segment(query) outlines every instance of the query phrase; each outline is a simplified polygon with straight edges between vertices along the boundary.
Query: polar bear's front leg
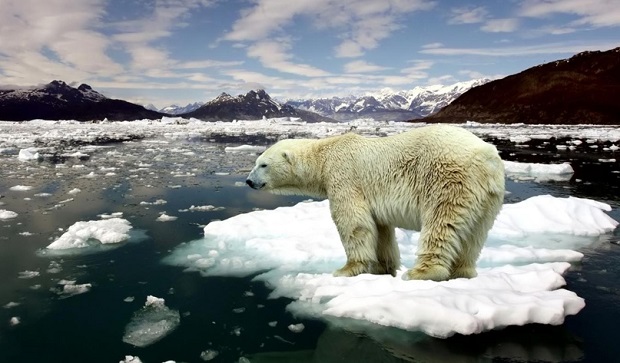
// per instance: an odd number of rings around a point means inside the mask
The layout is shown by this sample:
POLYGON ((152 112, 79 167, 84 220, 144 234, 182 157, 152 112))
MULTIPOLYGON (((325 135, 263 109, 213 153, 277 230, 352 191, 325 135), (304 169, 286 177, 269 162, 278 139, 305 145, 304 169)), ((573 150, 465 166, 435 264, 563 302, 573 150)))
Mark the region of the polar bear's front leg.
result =
POLYGON ((364 273, 380 273, 381 269, 378 262, 377 253, 378 234, 377 227, 367 206, 354 198, 344 198, 339 200, 334 200, 330 199, 330 207, 333 221, 336 225, 338 231, 346 254, 347 260, 346 264, 341 268, 334 272, 334 276, 355 276, 364 273))

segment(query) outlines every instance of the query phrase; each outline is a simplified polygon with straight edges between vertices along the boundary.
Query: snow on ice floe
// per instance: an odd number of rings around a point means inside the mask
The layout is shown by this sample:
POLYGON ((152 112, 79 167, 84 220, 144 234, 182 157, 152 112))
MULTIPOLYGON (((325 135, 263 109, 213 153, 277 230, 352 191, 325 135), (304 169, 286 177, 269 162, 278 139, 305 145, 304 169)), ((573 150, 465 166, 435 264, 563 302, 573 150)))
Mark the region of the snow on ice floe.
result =
POLYGON ((129 241, 139 241, 145 238, 145 234, 141 231, 136 231, 132 230, 131 223, 125 219, 115 217, 106 219, 76 222, 71 226, 58 238, 43 250, 39 251, 42 255, 75 254, 83 254, 101 251, 120 246, 129 241))
MULTIPOLYGON (((421 331, 436 337, 445 337, 455 334, 471 334, 512 325, 521 325, 529 323, 561 324, 566 316, 578 313, 584 306, 584 301, 574 293, 561 288, 566 283, 562 275, 570 268, 570 262, 579 261, 584 255, 569 248, 592 244, 592 236, 613 231, 618 223, 607 215, 608 205, 587 199, 542 196, 531 198, 519 203, 505 205, 497 218, 478 263, 478 277, 471 279, 457 279, 443 282, 423 281, 403 281, 400 277, 406 268, 401 266, 397 278, 387 275, 362 275, 351 278, 333 277, 331 273, 345 263, 344 251, 330 215, 328 201, 300 203, 294 206, 246 213, 221 221, 212 222, 204 228, 204 238, 180 246, 163 260, 167 263, 185 267, 187 271, 196 271, 206 276, 244 276, 259 274, 255 279, 273 287, 271 298, 286 297, 294 299, 287 309, 300 316, 335 319, 344 324, 350 319, 413 331, 421 331), (547 245, 546 239, 552 239, 554 243, 547 245)), ((405 266, 413 266, 419 233, 397 229, 395 234, 405 266)))
POLYGON ((556 164, 524 163, 520 162, 504 161, 505 171, 507 177, 518 180, 533 180, 538 182, 557 181, 569 181, 574 173, 572 166, 568 163, 556 164))
POLYGON ((225 152, 262 152, 266 150, 265 146, 244 145, 239 145, 241 146, 235 146, 225 147, 225 152))
POLYGON ((19 151, 18 158, 19 160, 24 161, 40 160, 42 158, 41 157, 38 151, 38 148, 25 148, 27 149, 22 149, 19 151))
POLYGON ((11 211, 3 209, 0 209, 0 220, 4 220, 16 218, 18 215, 18 213, 11 211))
POLYGON ((51 288, 51 291, 58 295, 62 298, 70 297, 76 295, 83 294, 90 291, 92 288, 92 284, 88 283, 82 284, 76 284, 76 281, 72 280, 60 280, 57 287, 51 288))
POLYGON ((154 296, 149 295, 144 306, 139 311, 135 312, 127 326, 122 340, 126 343, 139 347, 145 347, 158 341, 176 329, 180 323, 180 313, 176 310, 172 310, 165 305, 165 300, 154 296))
POLYGON ((9 188, 9 190, 16 191, 28 191, 34 188, 32 186, 22 185, 16 185, 14 186, 9 188))

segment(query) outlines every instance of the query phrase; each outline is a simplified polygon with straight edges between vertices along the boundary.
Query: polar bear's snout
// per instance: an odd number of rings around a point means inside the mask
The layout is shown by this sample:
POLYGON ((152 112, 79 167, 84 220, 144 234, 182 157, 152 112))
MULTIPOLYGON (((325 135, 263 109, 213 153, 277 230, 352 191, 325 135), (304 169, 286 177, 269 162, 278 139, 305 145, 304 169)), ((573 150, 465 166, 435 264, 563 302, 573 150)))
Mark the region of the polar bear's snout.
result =
POLYGON ((251 188, 255 189, 259 189, 263 187, 264 185, 265 184, 260 184, 256 183, 252 180, 251 179, 247 179, 246 182, 246 184, 250 186, 251 188))
POLYGON ((262 189, 265 185, 266 183, 262 181, 259 180, 261 179, 256 177, 255 178, 254 173, 250 173, 250 174, 246 180, 246 184, 252 188, 255 189, 262 189))

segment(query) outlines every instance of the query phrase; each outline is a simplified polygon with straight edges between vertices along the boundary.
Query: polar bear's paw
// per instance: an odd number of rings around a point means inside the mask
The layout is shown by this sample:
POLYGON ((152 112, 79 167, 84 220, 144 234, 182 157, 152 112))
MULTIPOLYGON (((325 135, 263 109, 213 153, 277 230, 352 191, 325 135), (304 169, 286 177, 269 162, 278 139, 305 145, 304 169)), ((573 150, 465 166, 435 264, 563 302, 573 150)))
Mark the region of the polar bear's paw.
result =
POLYGON ((452 273, 450 277, 450 279, 461 278, 473 278, 477 276, 477 272, 475 268, 476 267, 460 267, 455 269, 452 273))
POLYGON ((381 275, 384 274, 389 274, 396 277, 396 268, 386 263, 370 262, 362 262, 356 261, 354 262, 348 262, 341 268, 337 270, 333 273, 333 276, 338 277, 350 277, 365 273, 381 275))
POLYGON ((451 274, 449 270, 442 266, 433 266, 426 268, 414 268, 409 270, 402 275, 402 280, 423 280, 444 281, 449 279, 451 274))

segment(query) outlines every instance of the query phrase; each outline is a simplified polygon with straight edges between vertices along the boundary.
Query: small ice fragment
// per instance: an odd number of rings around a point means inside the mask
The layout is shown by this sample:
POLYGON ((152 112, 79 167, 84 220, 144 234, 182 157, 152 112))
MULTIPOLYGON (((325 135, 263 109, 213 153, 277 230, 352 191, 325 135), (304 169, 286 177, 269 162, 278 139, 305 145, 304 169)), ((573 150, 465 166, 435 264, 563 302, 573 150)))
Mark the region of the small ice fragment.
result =
POLYGON ((14 191, 27 191, 33 189, 33 187, 32 186, 20 185, 16 185, 8 189, 14 191))
POLYGON ((19 322, 21 322, 19 317, 12 317, 9 322, 9 323, 11 326, 15 326, 19 324, 21 323, 19 322))
POLYGON ((302 332, 305 328, 304 324, 302 323, 298 323, 300 324, 290 324, 288 327, 289 330, 294 333, 298 333, 302 332))
POLYGON ((162 199, 157 199, 156 201, 152 202, 148 202, 144 201, 140 202, 140 205, 163 205, 167 203, 167 201, 162 199))
POLYGON ((119 361, 119 363, 142 363, 142 362, 139 357, 135 356, 127 355, 124 360, 119 361))
POLYGON ((82 191, 78 188, 75 188, 71 190, 67 193, 69 194, 73 194, 72 195, 80 192, 82 191))
POLYGON ((128 324, 125 329, 125 333, 122 339, 124 342, 139 347, 145 347, 154 343, 165 337, 180 325, 180 315, 178 311, 169 309, 165 304, 165 300, 152 296, 148 296, 144 307, 135 313, 128 324))
POLYGON ((110 244, 123 242, 129 239, 129 232, 132 227, 128 220, 117 218, 110 218, 110 219, 91 221, 83 221, 77 222, 68 228, 66 232, 54 242, 47 246, 48 249, 59 249, 82 248, 90 246, 95 241, 104 244, 110 244))
POLYGON ((20 304, 21 303, 13 302, 12 301, 8 303, 3 306, 6 309, 8 309, 19 306, 20 304))
POLYGON ((41 274, 37 271, 33 271, 25 270, 27 271, 23 271, 19 272, 18 277, 18 278, 23 279, 28 279, 36 277, 40 275, 41 274))
POLYGON ((135 299, 135 297, 131 296, 126 297, 123 301, 126 302, 128 302, 129 303, 134 301, 135 299))
POLYGON ((208 349, 200 353, 200 358, 205 361, 209 361, 212 360, 219 355, 219 352, 215 350, 208 349))
POLYGON ((239 145, 241 146, 235 146, 225 147, 225 152, 261 152, 267 149, 266 148, 265 146, 244 145, 239 145))
POLYGON ((0 209, 0 220, 12 219, 18 216, 19 215, 15 212, 3 209, 0 209))
POLYGON ((159 222, 164 222, 173 221, 177 219, 179 217, 167 215, 166 213, 163 213, 155 220, 159 222))
POLYGON ((270 321, 272 322, 268 322, 268 325, 271 327, 276 327, 278 322, 276 321, 270 321))
POLYGON ((37 148, 28 148, 24 149, 21 149, 19 152, 18 159, 22 161, 26 161, 39 160, 41 157, 39 153, 37 148))

